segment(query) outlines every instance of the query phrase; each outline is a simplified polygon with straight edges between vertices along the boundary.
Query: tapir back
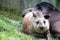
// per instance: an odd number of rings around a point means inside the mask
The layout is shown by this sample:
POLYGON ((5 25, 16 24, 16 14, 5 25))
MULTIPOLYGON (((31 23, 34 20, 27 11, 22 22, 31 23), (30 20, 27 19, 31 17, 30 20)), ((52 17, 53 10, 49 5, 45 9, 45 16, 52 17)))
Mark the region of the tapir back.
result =
POLYGON ((32 28, 32 24, 31 21, 32 23, 31 19, 32 15, 33 17, 32 12, 28 12, 30 13, 28 15, 27 13, 23 19, 23 25, 22 23, 23 27, 23 31, 26 33, 32 33, 33 29, 32 28))

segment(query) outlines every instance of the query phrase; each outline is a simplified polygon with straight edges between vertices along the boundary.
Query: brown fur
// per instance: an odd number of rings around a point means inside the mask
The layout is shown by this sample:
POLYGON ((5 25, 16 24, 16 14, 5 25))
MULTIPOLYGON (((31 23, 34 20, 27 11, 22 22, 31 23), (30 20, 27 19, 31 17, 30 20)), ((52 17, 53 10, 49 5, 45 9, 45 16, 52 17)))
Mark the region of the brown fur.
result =
POLYGON ((29 11, 29 14, 25 14, 27 15, 23 18, 23 25, 22 23, 23 27, 23 31, 26 33, 31 34, 35 32, 35 31, 32 26, 31 16, 32 17, 33 16, 31 11, 30 13, 29 11))
MULTIPOLYGON (((35 28, 33 26, 34 23, 31 23, 36 20, 33 20, 34 18, 33 18, 33 13, 32 12, 30 12, 24 16, 24 18, 23 18, 23 23, 22 24, 23 27, 22 27, 22 29, 24 33, 33 34, 35 36, 36 35, 36 36, 39 36, 39 34, 45 34, 46 37, 47 37, 47 40, 50 40, 51 38, 50 38, 50 31, 49 31, 49 21, 48 20, 46 20, 48 22, 45 25, 47 25, 46 27, 47 27, 46 31, 45 30, 40 30, 38 29, 38 30, 34 30, 38 28, 35 28), (37 35, 36 35, 37 32, 37 35), (32 20, 33 20, 33 21, 32 20)), ((34 11, 37 12, 36 14, 39 14, 40 17, 39 18, 41 17, 44 18, 44 16, 41 11, 34 11)), ((36 27, 36 24, 35 27, 36 27)), ((48 18, 48 17, 47 18, 48 18)), ((37 19, 36 19, 37 20, 37 19)), ((44 22, 43 22, 44 23, 44 22)), ((40 25, 41 25, 41 24, 40 25)))

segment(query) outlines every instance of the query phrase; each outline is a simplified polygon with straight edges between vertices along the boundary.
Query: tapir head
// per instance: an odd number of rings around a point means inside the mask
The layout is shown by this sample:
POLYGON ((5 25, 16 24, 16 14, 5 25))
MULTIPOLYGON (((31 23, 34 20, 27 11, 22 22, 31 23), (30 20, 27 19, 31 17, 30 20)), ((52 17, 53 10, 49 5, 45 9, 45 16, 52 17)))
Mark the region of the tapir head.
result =
POLYGON ((48 20, 50 16, 48 15, 43 15, 42 12, 31 12, 33 13, 32 22, 33 26, 35 31, 42 33, 48 30, 49 28, 49 20, 48 20))

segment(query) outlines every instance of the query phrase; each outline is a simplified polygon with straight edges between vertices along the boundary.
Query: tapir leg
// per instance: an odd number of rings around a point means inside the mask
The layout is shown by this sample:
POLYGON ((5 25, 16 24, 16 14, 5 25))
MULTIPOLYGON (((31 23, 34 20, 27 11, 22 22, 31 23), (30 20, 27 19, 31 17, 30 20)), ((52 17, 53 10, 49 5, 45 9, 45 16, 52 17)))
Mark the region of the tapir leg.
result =
POLYGON ((54 32, 54 36, 59 37, 60 37, 60 21, 56 22, 52 27, 52 31, 54 32))
POLYGON ((45 40, 52 40, 51 37, 49 29, 47 32, 47 39, 45 40))

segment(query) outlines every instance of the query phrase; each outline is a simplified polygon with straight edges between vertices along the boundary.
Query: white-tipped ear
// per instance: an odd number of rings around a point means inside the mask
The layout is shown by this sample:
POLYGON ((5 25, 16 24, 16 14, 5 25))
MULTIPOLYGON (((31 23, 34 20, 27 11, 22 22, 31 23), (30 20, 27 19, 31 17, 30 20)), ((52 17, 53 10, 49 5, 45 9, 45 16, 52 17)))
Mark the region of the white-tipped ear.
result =
POLYGON ((45 20, 46 19, 49 19, 51 17, 49 16, 51 15, 48 14, 44 15, 45 20))
POLYGON ((32 14, 33 12, 33 17, 36 17, 37 16, 33 11, 32 14))

